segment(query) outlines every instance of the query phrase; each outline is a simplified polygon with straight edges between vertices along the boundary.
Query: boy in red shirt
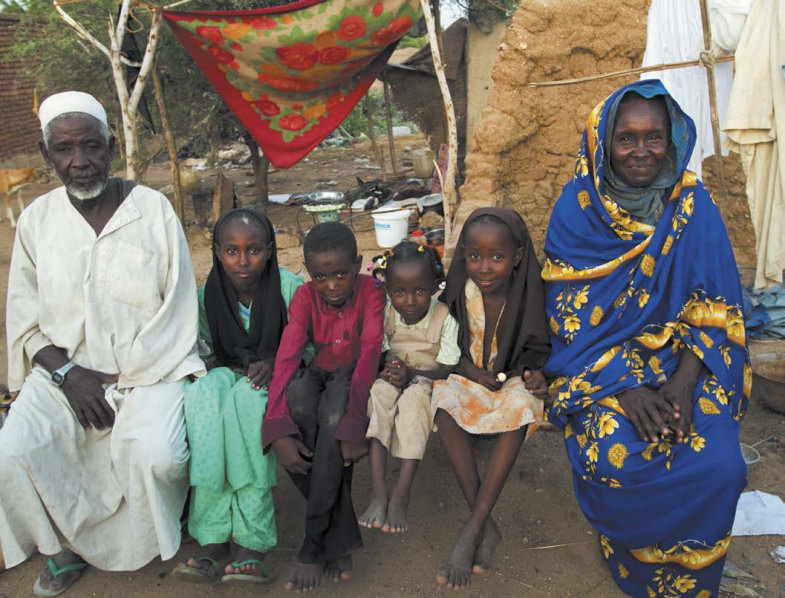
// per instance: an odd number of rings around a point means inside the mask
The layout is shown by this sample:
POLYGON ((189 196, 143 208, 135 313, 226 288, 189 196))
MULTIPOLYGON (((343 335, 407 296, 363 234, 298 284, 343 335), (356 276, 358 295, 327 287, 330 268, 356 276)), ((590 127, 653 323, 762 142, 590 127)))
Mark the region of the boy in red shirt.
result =
POLYGON ((347 580, 351 577, 351 551, 363 545, 351 498, 352 465, 366 455, 367 403, 371 386, 378 372, 383 332, 384 295, 372 277, 359 274, 362 258, 357 252, 355 236, 345 225, 330 222, 317 225, 309 233, 304 242, 305 265, 312 280, 296 290, 289 307, 289 321, 283 333, 276 358, 262 430, 262 443, 266 451, 271 445, 278 459, 308 502, 304 542, 298 555, 296 568, 284 586, 286 590, 305 591, 316 588, 322 577, 347 580), (294 377, 309 341, 315 347, 315 356, 300 378, 294 377))

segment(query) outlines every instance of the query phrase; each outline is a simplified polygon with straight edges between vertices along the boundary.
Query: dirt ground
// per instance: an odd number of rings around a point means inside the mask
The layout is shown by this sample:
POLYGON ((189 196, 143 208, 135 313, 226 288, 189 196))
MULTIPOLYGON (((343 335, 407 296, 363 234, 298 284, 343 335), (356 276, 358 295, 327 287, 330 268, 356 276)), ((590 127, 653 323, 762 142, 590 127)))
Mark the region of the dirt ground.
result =
MULTIPOLYGON (((600 555, 597 536, 582 515, 573 495, 571 472, 559 433, 539 432, 524 446, 494 513, 505 536, 496 556, 496 570, 488 579, 474 581, 465 596, 564 596, 601 598, 620 596, 600 555)), ((468 513, 438 438, 433 438, 414 484, 409 533, 393 535, 364 531, 365 548, 354 555, 354 579, 338 586, 329 583, 319 591, 326 597, 427 596, 447 593, 433 579, 468 513)), ((68 596, 100 596, 197 598, 211 596, 284 596, 281 579, 267 588, 228 588, 182 584, 172 579, 170 572, 177 562, 197 553, 193 542, 184 544, 177 556, 168 562, 154 561, 140 571, 129 573, 105 573, 90 568, 68 596)), ((270 173, 271 193, 289 193, 326 188, 346 191, 354 186, 354 177, 379 177, 367 142, 348 147, 315 150, 307 161, 289 170, 270 173), (335 180, 339 184, 325 188, 322 183, 335 180)), ((749 470, 748 488, 785 496, 785 417, 766 409, 755 396, 740 434, 743 442, 757 445, 762 459, 749 470)), ((776 545, 785 544, 783 536, 736 537, 730 546, 729 561, 756 577, 759 595, 773 598, 785 595, 785 565, 777 565, 767 553, 776 545)), ((303 530, 304 503, 283 471, 279 471, 279 486, 275 489, 280 544, 269 554, 269 565, 284 578, 296 553, 303 530)), ((33 583, 46 561, 38 555, 18 567, 0 574, 0 598, 13 598, 30 595, 33 583)), ((188 236, 199 283, 205 279, 210 266, 209 235, 205 229, 189 221, 188 236)), ((302 265, 301 248, 298 236, 284 233, 279 236, 280 263, 298 273, 302 265)), ((13 233, 6 219, 0 225, 0 293, 4 302, 13 233)), ((354 504, 359 512, 367 505, 370 487, 367 460, 355 469, 354 504)), ((367 258, 376 251, 370 218, 363 216, 354 221, 361 250, 367 258)), ((295 230, 297 208, 272 206, 268 212, 275 225, 284 230, 295 230)), ((247 183, 250 179, 249 170, 240 168, 223 171, 237 183, 244 204, 254 203, 247 183)), ((424 138, 397 138, 399 159, 411 174, 411 163, 403 147, 425 147, 424 138)), ((146 182, 157 188, 167 183, 167 168, 155 165, 147 174, 146 182)), ((26 202, 56 184, 34 185, 24 189, 26 202)), ((675 509, 682 498, 678 488, 672 489, 675 509)), ((487 462, 489 446, 480 446, 482 461, 487 462)), ((5 341, 0 344, 0 363, 5 364, 5 341)), ((0 311, 0 323, 5 331, 4 311, 0 311)), ((0 372, 0 383, 5 381, 5 369, 0 372)), ((185 220, 194 219, 191 211, 185 220)))

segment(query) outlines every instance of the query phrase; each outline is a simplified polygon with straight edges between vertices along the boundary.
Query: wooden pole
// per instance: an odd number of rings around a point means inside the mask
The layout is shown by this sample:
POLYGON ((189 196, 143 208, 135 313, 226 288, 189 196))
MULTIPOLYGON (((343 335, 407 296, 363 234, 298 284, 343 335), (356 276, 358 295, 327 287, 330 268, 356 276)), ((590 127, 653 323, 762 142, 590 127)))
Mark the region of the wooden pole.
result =
POLYGON ((428 30, 429 42, 435 71, 443 99, 448 133, 448 147, 449 153, 444 182, 442 186, 443 204, 445 219, 445 251, 449 250, 454 216, 453 207, 457 204, 456 183, 458 147, 456 117, 453 103, 445 74, 441 53, 439 49, 438 35, 430 7, 429 0, 420 0, 421 5, 428 30))
MULTIPOLYGON (((694 60, 676 63, 653 65, 611 72, 607 73, 576 78, 552 81, 536 82, 531 82, 527 85, 534 88, 560 86, 593 81, 616 77, 643 73, 647 72, 676 69, 693 66, 701 66, 703 63, 699 60, 694 60)), ((734 61, 735 57, 734 55, 715 58, 715 63, 728 62, 734 61)))
POLYGON ((378 147, 375 137, 373 117, 369 92, 364 97, 364 109, 367 118, 369 131, 368 135, 371 143, 373 153, 381 168, 381 179, 386 181, 386 168, 382 149, 378 147))
POLYGON ((704 51, 700 56, 706 69, 710 100, 710 113, 713 135, 715 160, 720 199, 718 207, 723 219, 727 222, 726 214, 728 195, 722 158, 720 129, 717 102, 717 97, 713 58, 708 59, 711 55, 712 39, 706 0, 700 0, 701 15, 703 31, 704 51))
POLYGON ((386 110, 386 121, 391 163, 393 174, 398 173, 394 144, 394 139, 392 121, 391 94, 390 95, 389 83, 386 78, 383 81, 384 94, 386 110))
POLYGON ((152 68, 151 73, 157 105, 158 105, 162 126, 164 130, 166 143, 170 159, 170 167, 172 176, 173 184, 174 207, 183 227, 185 227, 185 222, 184 205, 180 175, 175 142, 168 115, 168 110, 165 101, 163 89, 157 69, 157 64, 152 68))

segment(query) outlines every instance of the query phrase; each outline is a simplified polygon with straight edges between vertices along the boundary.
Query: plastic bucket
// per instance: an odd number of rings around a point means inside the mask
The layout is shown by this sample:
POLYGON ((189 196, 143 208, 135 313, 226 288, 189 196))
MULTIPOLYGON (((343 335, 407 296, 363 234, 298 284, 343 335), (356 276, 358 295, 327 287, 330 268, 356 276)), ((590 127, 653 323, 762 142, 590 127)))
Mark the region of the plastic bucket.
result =
POLYGON ((434 153, 430 148, 416 149, 412 153, 412 159, 415 176, 419 178, 430 178, 434 169, 434 153))
POLYGON ((374 227, 376 238, 376 242, 379 247, 393 247, 406 238, 408 234, 408 221, 411 214, 411 209, 401 209, 397 207, 383 207, 372 212, 372 217, 374 221, 374 227))

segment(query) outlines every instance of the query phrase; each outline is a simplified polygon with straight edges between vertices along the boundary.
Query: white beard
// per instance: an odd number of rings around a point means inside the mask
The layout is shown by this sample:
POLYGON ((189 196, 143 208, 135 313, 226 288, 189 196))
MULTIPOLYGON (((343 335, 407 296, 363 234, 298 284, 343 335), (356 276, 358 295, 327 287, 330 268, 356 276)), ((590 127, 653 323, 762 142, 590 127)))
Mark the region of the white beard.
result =
POLYGON ((71 187, 66 187, 66 189, 71 196, 80 201, 88 201, 96 198, 103 192, 107 184, 106 179, 105 181, 98 183, 87 189, 79 189, 71 187))

